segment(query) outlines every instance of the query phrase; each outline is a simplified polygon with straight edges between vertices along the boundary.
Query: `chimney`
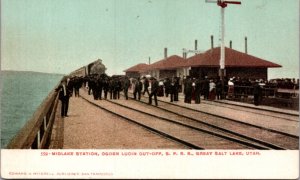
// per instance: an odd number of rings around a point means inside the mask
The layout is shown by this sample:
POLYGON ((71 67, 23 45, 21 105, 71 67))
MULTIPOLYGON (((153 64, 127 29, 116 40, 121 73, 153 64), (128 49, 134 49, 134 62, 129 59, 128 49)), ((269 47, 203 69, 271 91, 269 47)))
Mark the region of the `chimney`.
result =
POLYGON ((211 35, 211 49, 213 49, 214 48, 213 35, 211 35))
POLYGON ((164 58, 167 59, 167 48, 164 48, 164 58))
POLYGON ((195 50, 197 50, 197 40, 195 40, 195 50))
POLYGON ((185 58, 186 60, 186 53, 184 51, 182 56, 184 60, 185 58))
POLYGON ((150 66, 151 62, 150 57, 149 56, 148 63, 150 66))
POLYGON ((247 37, 245 37, 245 52, 247 55, 247 37))
POLYGON ((230 49, 232 49, 232 41, 230 39, 230 49))

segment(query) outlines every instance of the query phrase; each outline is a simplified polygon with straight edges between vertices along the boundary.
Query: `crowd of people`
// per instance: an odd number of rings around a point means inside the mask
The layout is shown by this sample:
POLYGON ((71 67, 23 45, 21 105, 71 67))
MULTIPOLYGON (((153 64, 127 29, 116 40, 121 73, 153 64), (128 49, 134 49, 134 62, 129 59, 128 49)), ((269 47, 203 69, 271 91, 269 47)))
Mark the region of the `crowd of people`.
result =
POLYGON ((133 98, 137 100, 141 100, 141 96, 148 96, 149 99, 148 104, 152 104, 152 98, 156 106, 158 105, 157 96, 161 97, 164 96, 170 98, 170 102, 179 101, 179 93, 182 92, 184 96, 184 102, 191 104, 193 100, 195 104, 200 104, 202 95, 204 100, 210 100, 212 101, 218 99, 236 98, 253 96, 254 102, 255 105, 259 105, 264 91, 266 95, 273 95, 272 91, 268 91, 268 89, 280 88, 297 89, 299 88, 299 80, 289 79, 279 79, 268 81, 253 79, 242 79, 238 77, 225 78, 223 82, 218 78, 209 78, 206 76, 203 78, 198 78, 186 77, 182 79, 178 77, 171 77, 158 80, 153 77, 146 77, 144 76, 136 78, 130 78, 126 76, 109 76, 105 74, 95 74, 84 77, 78 77, 76 76, 64 79, 56 89, 59 93, 59 98, 62 102, 61 116, 66 118, 68 110, 69 99, 73 94, 77 97, 79 97, 79 90, 82 86, 87 89, 89 95, 93 95, 94 100, 109 99, 120 99, 120 92, 123 91, 126 100, 130 99, 127 91, 131 90, 133 94, 133 98))

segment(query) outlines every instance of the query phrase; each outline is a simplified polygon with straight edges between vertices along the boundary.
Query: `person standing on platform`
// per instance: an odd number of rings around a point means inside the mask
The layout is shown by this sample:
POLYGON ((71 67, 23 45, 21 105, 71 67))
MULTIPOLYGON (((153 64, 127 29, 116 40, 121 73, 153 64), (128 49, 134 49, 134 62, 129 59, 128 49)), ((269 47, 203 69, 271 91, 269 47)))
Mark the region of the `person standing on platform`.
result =
POLYGON ((112 87, 113 99, 117 99, 117 81, 115 77, 112 79, 112 87))
POLYGON ((159 89, 158 81, 154 78, 152 76, 151 81, 151 92, 149 96, 149 100, 148 104, 150 104, 151 106, 152 102, 152 96, 154 96, 155 105, 158 106, 157 97, 158 87, 159 89))
POLYGON ((143 94, 144 96, 147 91, 148 97, 150 95, 149 91, 148 87, 149 89, 149 82, 148 78, 144 77, 145 78, 144 81, 144 89, 143 94))
POLYGON ((164 96, 164 84, 162 80, 161 79, 158 83, 159 87, 158 91, 157 96, 162 97, 164 96))
POLYGON ((72 83, 74 87, 75 91, 75 97, 79 97, 79 89, 81 88, 82 84, 82 79, 80 77, 76 77, 73 79, 73 83, 72 83))
POLYGON ((67 112, 68 114, 69 98, 71 96, 71 92, 69 87, 68 89, 67 82, 64 80, 62 80, 60 85, 55 89, 55 91, 59 91, 59 99, 61 102, 61 117, 66 117, 68 116, 67 112))
POLYGON ((117 78, 116 81, 116 98, 119 99, 120 99, 120 91, 122 91, 122 83, 120 78, 117 78))
POLYGON ((134 90, 133 95, 134 93, 134 99, 138 98, 138 100, 142 99, 141 98, 141 93, 143 84, 142 83, 140 80, 140 78, 138 78, 135 82, 134 90), (137 96, 138 94, 138 97, 137 96))
POLYGON ((108 82, 108 85, 109 89, 108 87, 110 95, 110 99, 114 98, 113 97, 113 80, 111 77, 108 82))
POLYGON ((255 89, 253 89, 254 101, 254 105, 257 106, 260 104, 260 99, 261 95, 262 91, 261 93, 261 88, 258 81, 256 81, 253 88, 255 89))
POLYGON ((97 78, 96 76, 94 82, 95 80, 94 84, 95 82, 95 86, 93 90, 94 100, 98 100, 99 99, 100 89, 100 84, 99 83, 100 79, 98 75, 97 78))
POLYGON ((220 100, 222 97, 222 83, 220 79, 218 79, 216 83, 216 95, 218 100, 220 100))
POLYGON ((173 102, 174 101, 175 87, 175 78, 172 78, 171 82, 170 83, 169 89, 170 97, 170 102, 173 102))
POLYGON ((175 80, 174 84, 175 82, 174 87, 174 101, 179 101, 179 91, 181 91, 180 78, 181 77, 175 77, 174 81, 175 80))
POLYGON ((185 103, 187 103, 191 104, 192 94, 192 81, 190 77, 188 77, 185 83, 184 87, 185 99, 185 103))
POLYGON ((195 104, 200 104, 201 100, 200 101, 201 93, 201 83, 199 78, 197 78, 195 82, 195 104))
POLYGON ((205 76, 205 78, 203 82, 203 87, 204 99, 207 100, 209 95, 209 83, 210 83, 207 76, 205 76))
POLYGON ((211 79, 209 85, 209 100, 215 100, 216 94, 216 86, 215 82, 211 79))
POLYGON ((195 83, 196 79, 194 77, 192 80, 192 92, 191 99, 192 101, 195 100, 195 83))
POLYGON ((170 93, 170 90, 171 82, 170 78, 166 78, 164 82, 165 91, 165 95, 167 98, 170 93))
POLYGON ((92 81, 92 77, 90 76, 89 75, 87 81, 88 91, 88 95, 90 95, 92 90, 92 86, 93 82, 92 81))
POLYGON ((228 82, 228 93, 227 94, 229 98, 232 98, 234 93, 234 82, 233 78, 230 78, 228 82))
POLYGON ((100 76, 97 82, 98 90, 97 91, 98 95, 98 99, 101 100, 102 98, 103 84, 103 78, 100 76))
POLYGON ((129 78, 126 76, 125 76, 123 88, 124 90, 124 94, 127 101, 128 99, 128 91, 130 84, 129 78))
POLYGON ((103 84, 104 95, 104 99, 107 99, 107 95, 109 90, 109 81, 108 77, 105 77, 103 84))

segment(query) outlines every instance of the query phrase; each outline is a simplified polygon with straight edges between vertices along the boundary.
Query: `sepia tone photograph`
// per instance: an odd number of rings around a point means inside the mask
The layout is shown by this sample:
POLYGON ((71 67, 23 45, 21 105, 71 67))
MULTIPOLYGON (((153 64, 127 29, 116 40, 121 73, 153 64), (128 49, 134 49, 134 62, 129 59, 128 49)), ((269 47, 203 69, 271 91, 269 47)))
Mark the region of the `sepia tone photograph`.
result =
POLYGON ((299 172, 299 0, 230 0, 44 0, 1 0, 1 84, 0 89, 1 111, 1 177, 13 179, 48 178, 70 179, 88 178, 92 179, 139 178, 171 179, 186 178, 201 179, 298 178, 299 172), (216 172, 211 168, 224 169, 216 172), (238 172, 229 169, 241 168, 238 172), (249 165, 249 169, 240 167, 249 165))

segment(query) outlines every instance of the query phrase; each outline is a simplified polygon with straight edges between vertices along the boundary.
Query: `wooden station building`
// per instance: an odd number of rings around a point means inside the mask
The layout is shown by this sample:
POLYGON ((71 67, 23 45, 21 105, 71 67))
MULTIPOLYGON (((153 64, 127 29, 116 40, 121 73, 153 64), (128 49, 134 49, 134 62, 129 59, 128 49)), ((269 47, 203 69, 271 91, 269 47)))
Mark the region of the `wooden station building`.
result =
POLYGON ((137 78, 139 77, 147 74, 147 70, 149 65, 144 63, 141 63, 124 70, 126 76, 130 77, 131 78, 137 78))
MULTIPOLYGON (((268 80, 268 68, 277 68, 283 66, 262 59, 242 52, 237 51, 233 49, 225 47, 225 67, 226 77, 235 77, 246 78, 261 79, 268 80)), ((187 62, 191 69, 189 74, 193 77, 199 77, 203 78, 206 76, 214 78, 218 77, 220 67, 219 63, 220 59, 220 47, 216 47, 209 50, 204 53, 198 54, 187 59, 187 62)))
MULTIPOLYGON (((143 75, 148 74, 159 79, 176 76, 182 78, 187 76, 204 78, 206 75, 210 78, 216 78, 219 76, 219 72, 220 64, 219 66, 220 56, 220 47, 215 47, 217 48, 212 48, 203 53, 197 54, 191 57, 186 59, 176 55, 167 56, 167 50, 165 47, 165 58, 154 63, 149 65, 145 64, 139 64, 125 70, 126 74, 130 77, 138 77, 143 75)), ((225 50, 225 67, 226 77, 230 78, 233 77, 247 78, 268 80, 268 68, 278 68, 282 66, 260 58, 226 47, 225 50)))

